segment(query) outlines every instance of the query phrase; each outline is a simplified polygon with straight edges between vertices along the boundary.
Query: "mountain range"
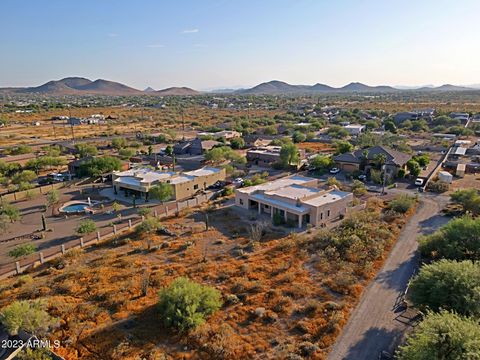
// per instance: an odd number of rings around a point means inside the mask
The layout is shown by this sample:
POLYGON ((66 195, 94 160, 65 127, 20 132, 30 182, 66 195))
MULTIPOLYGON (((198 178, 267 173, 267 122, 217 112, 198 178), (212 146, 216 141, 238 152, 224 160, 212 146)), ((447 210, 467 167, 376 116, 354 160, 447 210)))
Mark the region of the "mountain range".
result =
MULTIPOLYGON (((117 82, 100 79, 94 81, 81 77, 68 77, 63 79, 50 81, 42 85, 34 87, 15 88, 11 87, 5 88, 0 88, 0 92, 5 93, 30 94, 60 95, 99 95, 122 96, 148 95, 169 96, 192 96, 201 94, 201 92, 187 87, 171 87, 164 89, 158 90, 148 87, 142 91, 117 82)), ((459 86, 447 84, 436 87, 430 86, 414 87, 371 86, 357 82, 353 82, 341 87, 336 88, 325 84, 317 83, 314 85, 295 85, 276 80, 265 82, 250 88, 242 89, 222 89, 211 91, 211 93, 225 93, 253 95, 272 95, 338 93, 380 93, 414 91, 450 91, 468 91, 479 90, 477 86, 459 86)))
POLYGON ((42 85, 36 87, 14 88, 0 88, 0 92, 15 93, 55 95, 99 95, 122 96, 142 95, 143 94, 164 96, 171 95, 177 95, 184 96, 201 94, 197 91, 186 87, 172 87, 156 91, 150 87, 142 91, 117 82, 100 79, 93 81, 86 78, 78 77, 68 77, 63 79, 50 81, 42 85))
POLYGON ((357 82, 353 82, 341 87, 337 88, 327 85, 319 83, 312 85, 293 85, 281 81, 275 80, 273 81, 265 82, 248 89, 237 90, 237 93, 246 94, 294 94, 329 93, 382 93, 389 92, 412 91, 457 91, 476 90, 473 88, 448 84, 436 87, 427 87, 403 89, 397 88, 390 86, 371 86, 357 82))

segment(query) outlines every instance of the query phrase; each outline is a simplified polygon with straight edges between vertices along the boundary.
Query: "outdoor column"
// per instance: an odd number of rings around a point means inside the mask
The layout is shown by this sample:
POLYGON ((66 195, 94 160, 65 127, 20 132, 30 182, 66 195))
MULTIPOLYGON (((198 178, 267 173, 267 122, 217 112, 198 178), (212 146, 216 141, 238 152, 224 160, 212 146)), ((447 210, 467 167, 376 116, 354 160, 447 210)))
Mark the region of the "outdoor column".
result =
POLYGON ((298 227, 301 228, 302 228, 302 219, 303 215, 298 215, 298 227))
POLYGON ((271 217, 273 220, 274 214, 274 209, 272 205, 271 210, 271 217))
POLYGON ((287 212, 288 211, 284 210, 284 220, 286 223, 288 219, 287 212))
POLYGON ((258 203, 258 214, 261 214, 261 203, 258 203))

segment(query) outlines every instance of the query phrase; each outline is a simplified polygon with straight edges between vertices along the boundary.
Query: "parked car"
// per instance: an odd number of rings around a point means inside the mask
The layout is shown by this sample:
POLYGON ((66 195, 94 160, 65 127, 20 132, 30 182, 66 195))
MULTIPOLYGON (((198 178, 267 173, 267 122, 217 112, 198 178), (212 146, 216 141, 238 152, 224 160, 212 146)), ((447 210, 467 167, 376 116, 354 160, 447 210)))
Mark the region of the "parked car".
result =
POLYGON ((367 180, 367 176, 364 174, 362 174, 358 176, 358 180, 363 181, 361 182, 365 182, 367 180))
POLYGON ((330 174, 336 174, 340 172, 340 169, 335 167, 329 170, 330 174))
POLYGON ((236 178, 235 180, 234 178, 233 185, 238 186, 238 187, 243 186, 244 182, 244 179, 242 178, 236 178))
POLYGON ((424 179, 420 178, 417 178, 415 181, 415 185, 418 186, 422 186, 424 183, 424 179))

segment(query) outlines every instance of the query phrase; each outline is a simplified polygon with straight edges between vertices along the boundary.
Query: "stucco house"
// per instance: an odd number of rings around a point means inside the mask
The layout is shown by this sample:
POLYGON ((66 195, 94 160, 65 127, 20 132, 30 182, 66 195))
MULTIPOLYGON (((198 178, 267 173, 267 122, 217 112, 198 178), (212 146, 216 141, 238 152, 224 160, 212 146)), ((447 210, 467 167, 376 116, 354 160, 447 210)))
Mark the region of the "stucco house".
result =
POLYGON ((112 173, 112 183, 115 195, 123 190, 125 196, 135 195, 138 198, 144 198, 147 202, 149 198, 149 190, 154 186, 160 183, 167 183, 172 185, 174 192, 172 199, 179 200, 191 197, 199 191, 204 190, 218 181, 224 181, 226 177, 225 169, 209 167, 205 167, 196 170, 180 173, 169 171, 155 171, 148 168, 132 169, 125 171, 112 173))
POLYGON ((294 175, 258 185, 237 189, 235 193, 235 204, 241 208, 253 210, 261 214, 268 214, 273 220, 275 216, 280 217, 284 222, 294 224, 300 228, 308 224, 315 226, 322 226, 346 214, 347 208, 351 203, 353 199, 353 194, 341 191, 335 188, 327 189, 318 189, 318 179, 294 175))

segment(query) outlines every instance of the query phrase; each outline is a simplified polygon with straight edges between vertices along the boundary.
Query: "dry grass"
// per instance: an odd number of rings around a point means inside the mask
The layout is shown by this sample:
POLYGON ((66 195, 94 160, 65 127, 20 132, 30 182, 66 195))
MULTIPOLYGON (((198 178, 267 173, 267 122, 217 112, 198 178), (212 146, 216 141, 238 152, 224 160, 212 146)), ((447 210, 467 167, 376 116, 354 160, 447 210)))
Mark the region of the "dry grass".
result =
MULTIPOLYGON (((70 359, 158 359, 167 354, 167 358, 181 359, 284 358, 294 355, 319 359, 324 359, 364 287, 376 272, 404 222, 406 217, 398 217, 387 223, 381 220, 373 225, 390 231, 385 248, 368 267, 350 253, 343 261, 327 258, 317 235, 291 235, 263 240, 240 256, 232 256, 232 249, 248 249, 248 227, 235 212, 219 209, 210 214, 210 229, 206 232, 201 225, 202 216, 197 213, 164 221, 165 225, 177 234, 190 234, 174 238, 151 236, 154 245, 168 244, 168 246, 149 252, 145 250, 145 237, 133 238, 128 242, 117 242, 122 245, 105 244, 90 251, 71 254, 63 260, 65 267, 61 269, 54 268, 38 269, 29 275, 34 278, 10 278, 0 289, 0 308, 17 299, 48 298, 50 305, 50 313, 61 319, 59 326, 50 336, 63 342, 59 353, 70 359), (223 295, 225 303, 222 309, 212 316, 205 325, 188 334, 181 336, 162 326, 156 307, 158 290, 179 276, 187 276, 198 282, 216 287, 223 295), (142 281, 147 275, 150 283, 146 297, 141 296, 142 281)), ((376 214, 382 214, 383 203, 370 203, 376 214)))

